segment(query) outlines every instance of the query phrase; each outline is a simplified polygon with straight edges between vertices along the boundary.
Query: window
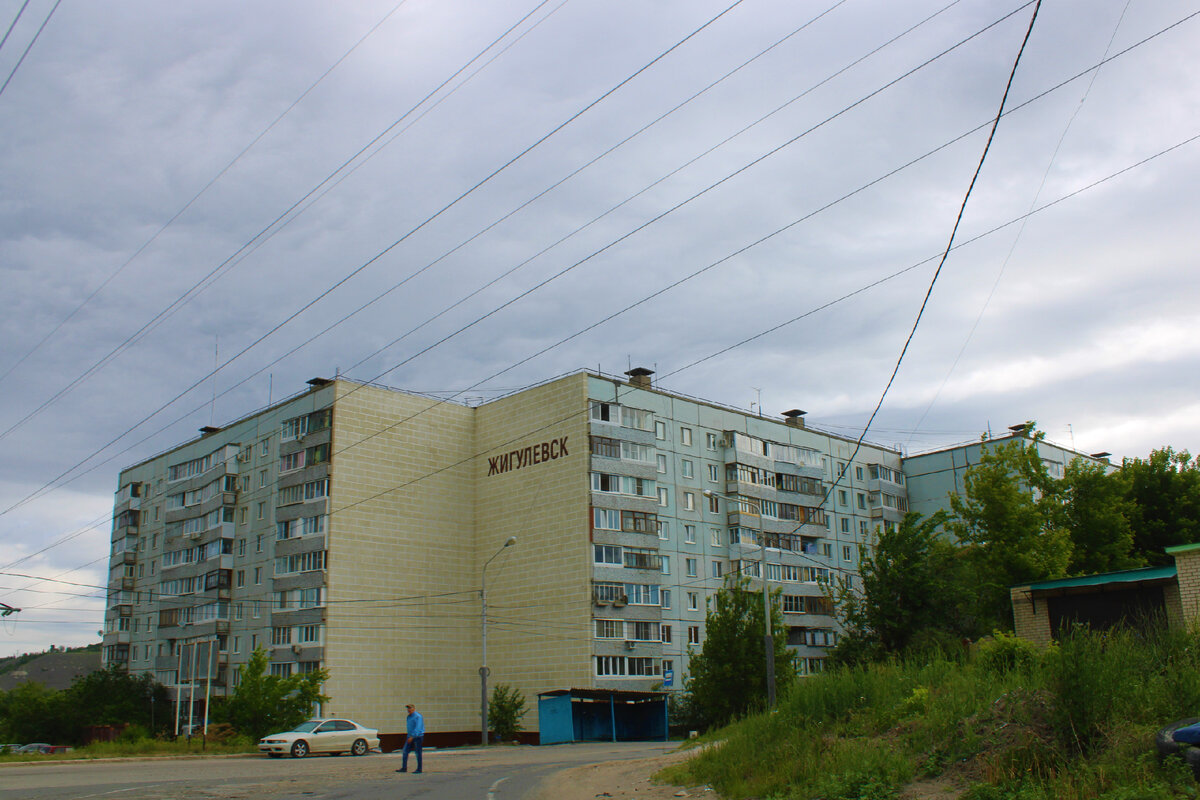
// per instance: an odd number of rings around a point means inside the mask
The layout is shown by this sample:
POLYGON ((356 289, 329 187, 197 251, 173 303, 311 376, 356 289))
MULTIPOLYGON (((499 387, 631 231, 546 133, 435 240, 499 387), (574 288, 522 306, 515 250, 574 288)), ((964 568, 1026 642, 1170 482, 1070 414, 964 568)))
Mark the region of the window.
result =
POLYGON ((326 551, 322 550, 308 552, 275 558, 275 576, 304 572, 323 570, 327 567, 326 551))
POLYGON ((627 660, 629 676, 652 677, 658 677, 660 673, 658 660, 650 657, 629 657, 627 660))
POLYGON ((661 562, 661 570, 663 574, 670 575, 670 557, 666 555, 660 556, 661 562))
POLYGON ((610 530, 621 530, 621 516, 619 510, 595 508, 593 511, 593 525, 595 529, 610 530))
POLYGON ((857 508, 864 510, 867 508, 866 503, 866 495, 859 491, 856 495, 856 504, 857 508))
POLYGON ((661 421, 655 421, 655 436, 657 440, 666 440, 667 426, 665 422, 661 421))
POLYGON ((712 513, 720 513, 719 499, 716 495, 708 495, 708 510, 712 513))
POLYGON ((680 427, 680 444, 684 446, 692 446, 692 430, 687 427, 680 427))
POLYGON ((864 536, 868 535, 868 523, 864 520, 859 520, 859 531, 860 535, 864 536))
POLYGON ((671 590, 667 589, 660 589, 660 604, 662 609, 671 609, 671 590))
POLYGON ((592 454, 598 456, 610 458, 621 458, 621 444, 620 440, 607 437, 597 436, 590 437, 592 454))
POLYGON ((245 570, 238 570, 236 574, 236 584, 237 588, 241 588, 245 586, 245 570))
POLYGON ((697 577, 698 562, 696 558, 685 558, 686 577, 697 577))
POLYGON ((713 451, 717 450, 718 440, 717 434, 709 431, 706 435, 706 448, 713 451))
POLYGON ((594 547, 594 564, 623 566, 622 547, 613 545, 604 545, 596 544, 594 547))
POLYGON ((661 540, 669 540, 669 521, 656 520, 656 527, 658 538, 661 540))
POLYGON ((713 482, 719 482, 719 467, 714 464, 707 464, 708 481, 713 482))
POLYGON ((657 454, 656 458, 657 460, 657 472, 665 474, 667 471, 667 456, 664 454, 657 454))
POLYGON ((699 626, 688 626, 688 645, 700 645, 700 630, 699 626))
POLYGON ((684 492, 684 508, 687 510, 695 510, 695 492, 684 492))
POLYGON ((264 458, 269 455, 269 439, 263 439, 260 443, 260 457, 264 458))
POLYGON ((284 677, 282 678, 290 677, 292 673, 293 663, 289 662, 272 662, 270 665, 270 674, 274 676, 284 677))
POLYGON ((662 624, 660 627, 661 643, 668 644, 672 643, 672 629, 670 624, 662 624))
POLYGON ((696 525, 684 525, 685 539, 685 543, 694 544, 696 541, 695 535, 696 535, 696 525))
POLYGON ((622 620, 606 619, 595 619, 595 638, 606 639, 624 639, 624 624, 622 620))
POLYGON ((262 567, 255 567, 254 572, 254 581, 255 585, 260 585, 262 581, 261 582, 262 567))
POLYGON ((297 628, 297 641, 304 644, 318 644, 321 640, 322 625, 318 624, 304 625, 297 628))
POLYGON ((256 553, 263 553, 263 535, 259 534, 256 538, 256 553))
POLYGON ((235 654, 239 654, 241 652, 240 645, 240 636, 233 636, 233 648, 232 652, 235 654))
POLYGON ((694 478, 694 462, 684 458, 681 463, 681 470, 683 478, 694 478))
POLYGON ((618 407, 616 405, 597 401, 591 401, 590 406, 590 418, 595 421, 614 422, 617 420, 617 411, 618 407))
POLYGON ((723 542, 722 529, 714 527, 710 529, 710 542, 712 546, 723 546, 723 542))
POLYGON ((668 506, 669 500, 667 487, 658 487, 657 491, 658 497, 658 505, 662 507, 668 506))
POLYGON ((822 545, 823 555, 828 558, 832 556, 832 545, 829 543, 823 543, 822 545))
POLYGON ((597 677, 614 676, 624 676, 626 673, 625 657, 615 656, 595 656, 597 677))
POLYGON ((838 501, 839 505, 844 506, 848 506, 848 493, 844 490, 838 490, 838 501))
POLYGON ((718 561, 712 561, 710 567, 710 574, 712 578, 719 579, 722 577, 722 562, 718 561))
POLYGON ((767 580, 770 581, 780 582, 782 578, 782 570, 780 564, 766 564, 766 572, 767 580))
POLYGON ((852 559, 852 545, 843 545, 842 550, 842 557, 843 561, 850 562, 852 559))
POLYGON ((267 482, 268 470, 261 470, 259 474, 259 479, 258 486, 261 488, 266 486, 267 482))
POLYGON ((658 622, 646 621, 630 621, 627 626, 627 634, 626 639, 634 641, 661 641, 660 625, 658 622))
POLYGON ((266 502, 259 502, 257 505, 257 519, 261 520, 265 518, 265 512, 266 502))
POLYGON ((848 533, 850 532, 850 519, 844 516, 840 521, 840 526, 841 532, 848 533))
MULTIPOLYGON (((281 473, 302 468, 305 466, 305 451, 298 452, 280 456, 279 470, 281 473)), ((265 470, 262 474, 265 476, 265 470)), ((260 486, 266 484, 260 483, 260 486)))
POLYGON ((856 479, 860 481, 864 479, 864 472, 862 466, 856 466, 855 469, 856 479))
POLYGON ((621 489, 621 477, 617 475, 606 474, 602 473, 591 473, 591 485, 592 491, 601 492, 620 493, 621 489))
POLYGON ((287 645, 291 644, 291 634, 292 632, 290 627, 273 627, 271 645, 287 645))
POLYGON ((698 611, 698 592, 687 592, 688 608, 689 611, 698 611))

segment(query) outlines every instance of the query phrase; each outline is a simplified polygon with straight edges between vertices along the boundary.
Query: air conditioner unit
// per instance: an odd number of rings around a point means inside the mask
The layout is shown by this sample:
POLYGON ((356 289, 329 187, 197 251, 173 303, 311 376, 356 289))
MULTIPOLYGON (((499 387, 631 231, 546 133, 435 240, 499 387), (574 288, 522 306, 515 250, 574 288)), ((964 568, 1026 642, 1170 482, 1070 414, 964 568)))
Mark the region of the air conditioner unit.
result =
POLYGON ((293 653, 299 655, 302 651, 302 647, 298 644, 294 644, 290 647, 293 653))
POLYGON ((613 607, 622 607, 628 604, 628 599, 626 595, 623 594, 614 599, 612 603, 613 607))
POLYGON ((245 463, 250 461, 250 453, 243 451, 238 453, 236 460, 240 463, 245 463))
POLYGON ((631 651, 635 649, 635 642, 626 640, 625 643, 625 650, 631 651))
POLYGON ((593 596, 594 603, 596 606, 603 607, 607 606, 609 603, 607 599, 595 593, 593 596))

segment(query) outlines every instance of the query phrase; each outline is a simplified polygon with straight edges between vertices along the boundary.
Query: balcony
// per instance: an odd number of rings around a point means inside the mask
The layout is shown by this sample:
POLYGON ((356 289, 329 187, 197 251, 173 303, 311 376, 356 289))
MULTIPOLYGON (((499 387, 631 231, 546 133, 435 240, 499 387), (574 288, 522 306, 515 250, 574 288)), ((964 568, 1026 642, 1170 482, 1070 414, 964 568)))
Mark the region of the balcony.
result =
POLYGON ((626 551, 624 554, 624 567, 629 568, 661 571, 662 567, 662 559, 660 555, 651 553, 633 552, 626 551))

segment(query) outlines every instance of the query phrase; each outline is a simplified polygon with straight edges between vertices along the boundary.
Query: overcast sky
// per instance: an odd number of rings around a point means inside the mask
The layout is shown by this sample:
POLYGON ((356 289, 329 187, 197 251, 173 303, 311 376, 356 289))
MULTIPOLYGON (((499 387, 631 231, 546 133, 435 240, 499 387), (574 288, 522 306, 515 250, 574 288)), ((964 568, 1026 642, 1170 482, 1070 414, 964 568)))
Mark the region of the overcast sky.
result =
MULTIPOLYGON (((0 49, 0 249, 0 601, 24 609, 0 622, 0 655, 98 640, 113 496, 119 469, 303 388, 306 378, 342 374, 475 403, 570 371, 653 368, 661 388, 764 413, 805 408, 811 425, 852 437, 861 433, 902 350, 978 163, 1035 6, 994 0, 645 0, 261 2, 31 2, 0 49)), ((1053 442, 1140 458, 1159 446, 1199 450, 1196 189, 1200 179, 1200 89, 1198 1, 1048 0, 1040 9, 989 152, 918 330, 868 438, 915 453, 1034 418, 1053 442)), ((25 0, 0 0, 0 30, 7 30, 25 0)))

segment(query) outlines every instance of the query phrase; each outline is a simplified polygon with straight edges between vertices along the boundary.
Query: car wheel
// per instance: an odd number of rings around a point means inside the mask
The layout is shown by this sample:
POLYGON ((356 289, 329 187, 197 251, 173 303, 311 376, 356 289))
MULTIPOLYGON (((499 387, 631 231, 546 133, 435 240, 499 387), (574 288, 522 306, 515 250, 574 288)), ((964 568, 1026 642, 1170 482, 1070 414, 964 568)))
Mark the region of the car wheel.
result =
POLYGON ((366 754, 368 750, 367 742, 363 739, 357 739, 353 744, 351 750, 351 754, 355 756, 362 756, 366 754))
POLYGON ((1185 718, 1174 722, 1162 728, 1156 733, 1155 740, 1156 749, 1160 757, 1180 753, 1186 746, 1174 741, 1173 734, 1177 730, 1200 722, 1200 718, 1185 718))
POLYGON ((309 748, 307 744, 304 740, 298 740, 292 745, 290 753, 293 758, 305 758, 309 753, 309 748))

